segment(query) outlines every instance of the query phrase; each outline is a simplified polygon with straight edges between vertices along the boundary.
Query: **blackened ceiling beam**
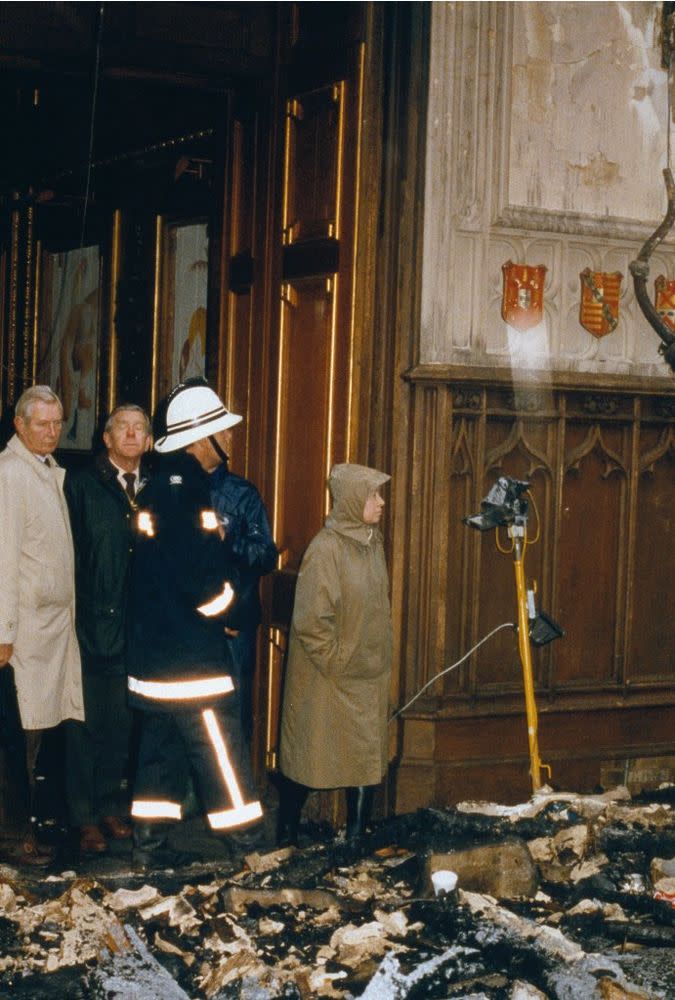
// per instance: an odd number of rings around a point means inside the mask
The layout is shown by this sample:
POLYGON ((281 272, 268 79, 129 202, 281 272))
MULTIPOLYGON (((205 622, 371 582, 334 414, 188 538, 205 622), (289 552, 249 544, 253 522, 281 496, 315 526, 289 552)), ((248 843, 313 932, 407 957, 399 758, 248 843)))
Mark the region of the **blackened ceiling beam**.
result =
POLYGON ((98 30, 99 16, 103 16, 101 75, 218 90, 225 89, 233 80, 248 81, 267 75, 271 66, 274 4, 177 2, 171 3, 29 3, 0 3, 0 71, 68 76, 90 74, 98 30))

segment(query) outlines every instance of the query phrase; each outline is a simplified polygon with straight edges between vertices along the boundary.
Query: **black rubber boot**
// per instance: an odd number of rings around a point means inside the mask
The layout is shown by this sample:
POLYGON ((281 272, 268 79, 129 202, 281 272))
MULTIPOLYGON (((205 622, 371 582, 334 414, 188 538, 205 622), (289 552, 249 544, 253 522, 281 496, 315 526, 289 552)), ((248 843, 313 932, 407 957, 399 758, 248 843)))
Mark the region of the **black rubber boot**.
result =
POLYGON ((346 836, 348 840, 352 840, 363 835, 371 815, 374 795, 375 786, 346 787, 347 819, 346 836))
POLYGON ((271 838, 268 834, 266 822, 264 818, 242 829, 233 829, 226 832, 217 834, 217 838, 229 849, 233 857, 254 853, 264 853, 272 848, 271 838))
POLYGON ((191 859, 185 854, 170 847, 168 840, 171 824, 157 824, 133 822, 133 843, 132 860, 135 866, 142 868, 173 868, 182 866, 189 863, 191 859))
POLYGON ((298 846, 298 839, 299 827, 302 810, 310 791, 308 787, 295 782, 280 774, 279 791, 279 806, 277 822, 276 843, 278 847, 291 846, 298 846))

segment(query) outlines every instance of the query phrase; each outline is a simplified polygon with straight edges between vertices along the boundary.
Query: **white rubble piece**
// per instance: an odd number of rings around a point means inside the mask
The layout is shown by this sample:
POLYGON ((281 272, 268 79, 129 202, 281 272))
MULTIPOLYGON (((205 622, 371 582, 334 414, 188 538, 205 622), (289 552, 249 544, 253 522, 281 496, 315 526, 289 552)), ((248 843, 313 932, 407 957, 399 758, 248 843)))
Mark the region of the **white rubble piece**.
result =
POLYGON ((358 968, 367 958, 381 957, 390 946, 385 927, 378 921, 374 921, 358 926, 351 923, 337 929, 330 938, 330 948, 334 950, 336 960, 341 964, 354 969, 358 968))
POLYGON ((523 918, 501 906, 494 900, 487 896, 459 890, 460 904, 468 906, 472 913, 485 917, 492 923, 516 935, 538 943, 546 951, 565 962, 577 962, 583 959, 585 953, 581 947, 573 942, 556 929, 538 925, 527 919, 523 918))
POLYGON ((291 847, 286 847, 278 850, 261 854, 257 852, 253 852, 247 855, 245 859, 250 870, 257 874, 261 874, 278 868, 280 864, 289 859, 295 852, 297 848, 291 847))
POLYGON ((533 859, 537 864, 552 863, 557 859, 552 837, 538 837, 527 842, 528 848, 533 859))
POLYGON ((320 968, 312 971, 308 978, 308 983, 311 996, 323 997, 344 998, 345 994, 342 990, 336 990, 334 984, 340 980, 346 978, 346 971, 330 972, 320 968))
POLYGON ((573 867, 570 872, 570 880, 575 883, 581 881, 599 873, 606 867, 609 861, 606 855, 602 854, 597 854, 573 867))
POLYGON ((183 933, 188 935, 198 930, 202 922, 190 902, 182 895, 161 898, 149 906, 144 908, 139 911, 142 919, 147 922, 154 920, 161 920, 171 927, 176 927, 183 933))
POLYGON ((675 896, 675 877, 669 877, 665 878, 661 878, 654 883, 654 890, 665 896, 675 896))
POLYGON ((650 874, 653 884, 662 879, 675 878, 675 859, 666 859, 654 857, 650 864, 650 874))
POLYGON ((391 937, 405 937, 410 928, 406 915, 402 911, 386 912, 375 908, 374 913, 375 918, 384 928, 386 933, 391 937))
POLYGON ((369 862, 358 864, 353 870, 349 871, 343 869, 332 875, 331 880, 342 895, 364 903, 374 899, 381 899, 383 891, 382 882, 374 865, 369 862))
POLYGON ((264 936, 271 936, 280 934, 284 930, 285 926, 283 922, 270 919, 265 916, 258 921, 258 932, 264 936))
POLYGON ((156 902, 161 898, 160 894, 157 888, 149 885, 145 885, 139 889, 133 890, 123 888, 119 889, 112 893, 107 893, 104 898, 104 903, 116 912, 123 912, 127 910, 141 909, 147 907, 156 902))
POLYGON ((641 895, 647 893, 647 884, 644 876, 639 873, 630 873, 625 876, 620 885, 621 890, 625 892, 637 895, 641 895))
POLYGON ((47 952, 37 946, 28 946, 29 960, 21 962, 23 968, 52 972, 57 969, 99 960, 104 952, 123 952, 128 949, 129 943, 123 927, 116 916, 97 903, 87 891, 95 887, 95 883, 80 884, 76 883, 60 897, 17 910, 14 917, 26 938, 42 940, 50 943, 47 952))
POLYGON ((668 828, 673 826, 674 820, 672 807, 668 804, 656 803, 651 803, 644 805, 626 805, 619 802, 608 804, 601 821, 605 824, 621 824, 643 828, 668 828))
POLYGON ((509 998, 509 1000, 548 1000, 547 996, 542 992, 531 984, 518 979, 513 985, 509 998))
POLYGON ((487 802, 469 801, 459 803, 456 808, 459 812, 470 813, 478 813, 490 816, 501 817, 514 821, 526 818, 535 818, 544 808, 553 803, 562 803, 573 805, 575 812, 590 818, 604 812, 610 803, 617 801, 628 801, 631 797, 626 786, 618 786, 600 795, 581 795, 574 793, 555 792, 548 786, 544 786, 526 802, 510 806, 487 802))
POLYGON ((575 863, 585 856, 589 841, 589 831, 586 824, 578 824, 559 831, 553 838, 553 845, 557 859, 562 864, 575 863))
POLYGON ((0 914, 12 914, 17 908, 17 897, 13 888, 7 882, 0 882, 0 914))
POLYGON ((342 918, 341 914, 338 908, 334 906, 330 906, 325 910, 314 915, 313 920, 314 926, 322 927, 323 926, 329 926, 333 924, 337 924, 342 918))
POLYGON ((196 961, 193 952, 182 949, 172 941, 165 938, 160 933, 156 933, 153 938, 153 947, 166 954, 176 955, 182 959, 187 966, 191 966, 196 961))
POLYGON ((261 983, 268 982, 272 976, 272 970, 259 959, 254 950, 243 946, 228 956, 221 957, 217 963, 204 963, 199 981, 200 986, 207 997, 214 997, 230 984, 245 977, 257 980, 261 983))
POLYGON ((615 903, 607 903, 594 899, 584 899, 567 911, 567 916, 586 915, 602 914, 606 919, 621 922, 627 922, 627 917, 624 911, 620 905, 615 903))
POLYGON ((377 971, 368 984, 365 990, 361 995, 361 1000, 405 1000, 412 988, 434 972, 456 958, 476 954, 475 949, 469 949, 459 946, 454 946, 449 949, 421 964, 407 974, 401 973, 400 964, 394 953, 390 952, 385 955, 377 971))
POLYGON ((126 925, 125 930, 130 943, 130 949, 123 953, 112 956, 91 973, 92 984, 98 986, 106 1000, 173 1000, 191 1000, 188 996, 150 952, 147 947, 132 927, 126 925))

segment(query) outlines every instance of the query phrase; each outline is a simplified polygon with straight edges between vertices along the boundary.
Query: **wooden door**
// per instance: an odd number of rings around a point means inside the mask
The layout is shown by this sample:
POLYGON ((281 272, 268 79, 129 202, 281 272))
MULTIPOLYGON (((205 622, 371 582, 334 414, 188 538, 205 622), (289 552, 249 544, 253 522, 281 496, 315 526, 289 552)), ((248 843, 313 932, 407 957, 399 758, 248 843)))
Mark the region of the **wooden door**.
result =
POLYGON ((278 330, 275 466, 275 534, 281 551, 280 566, 274 582, 269 698, 268 766, 276 766, 276 736, 285 630, 289 625, 295 577, 307 545, 322 526, 328 507, 326 480, 333 464, 347 460, 352 385, 352 300, 353 290, 355 171, 358 148, 358 97, 360 82, 357 64, 352 63, 341 77, 312 89, 295 91, 286 101, 285 117, 280 304, 278 330))
POLYGON ((292 4, 280 11, 278 64, 272 90, 250 95, 246 114, 235 109, 230 169, 226 184, 222 282, 228 289, 221 318, 220 385, 234 409, 245 414, 246 442, 235 443, 233 467, 255 481, 268 507, 280 556, 277 572, 262 582, 266 626, 261 630, 256 698, 256 770, 276 767, 277 730, 284 657, 297 571, 308 543, 321 528, 328 508, 327 477, 334 462, 365 460, 359 416, 370 371, 363 346, 371 326, 362 320, 362 247, 373 243, 363 237, 375 224, 375 212, 359 217, 359 205, 372 203, 373 180, 363 180, 371 150, 363 150, 364 66, 367 52, 366 29, 371 33, 365 5, 292 4))

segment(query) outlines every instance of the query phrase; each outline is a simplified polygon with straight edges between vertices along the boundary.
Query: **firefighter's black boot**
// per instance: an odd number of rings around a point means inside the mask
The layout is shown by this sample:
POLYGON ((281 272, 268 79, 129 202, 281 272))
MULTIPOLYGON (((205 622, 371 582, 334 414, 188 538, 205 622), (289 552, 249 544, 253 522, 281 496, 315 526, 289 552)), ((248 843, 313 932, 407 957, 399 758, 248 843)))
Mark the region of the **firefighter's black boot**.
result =
POLYGON ((293 781, 280 774, 279 791, 279 805, 277 823, 276 842, 278 847, 291 846, 298 846, 298 834, 302 809, 310 791, 308 787, 293 781))
POLYGON ((346 788, 347 817, 346 836, 348 841, 363 835, 371 815, 375 786, 359 786, 346 788))
POLYGON ((133 822, 133 843, 132 860, 135 866, 148 869, 161 868, 175 868, 189 863, 191 859, 183 853, 172 848, 169 844, 168 838, 171 824, 162 824, 143 822, 133 822))

